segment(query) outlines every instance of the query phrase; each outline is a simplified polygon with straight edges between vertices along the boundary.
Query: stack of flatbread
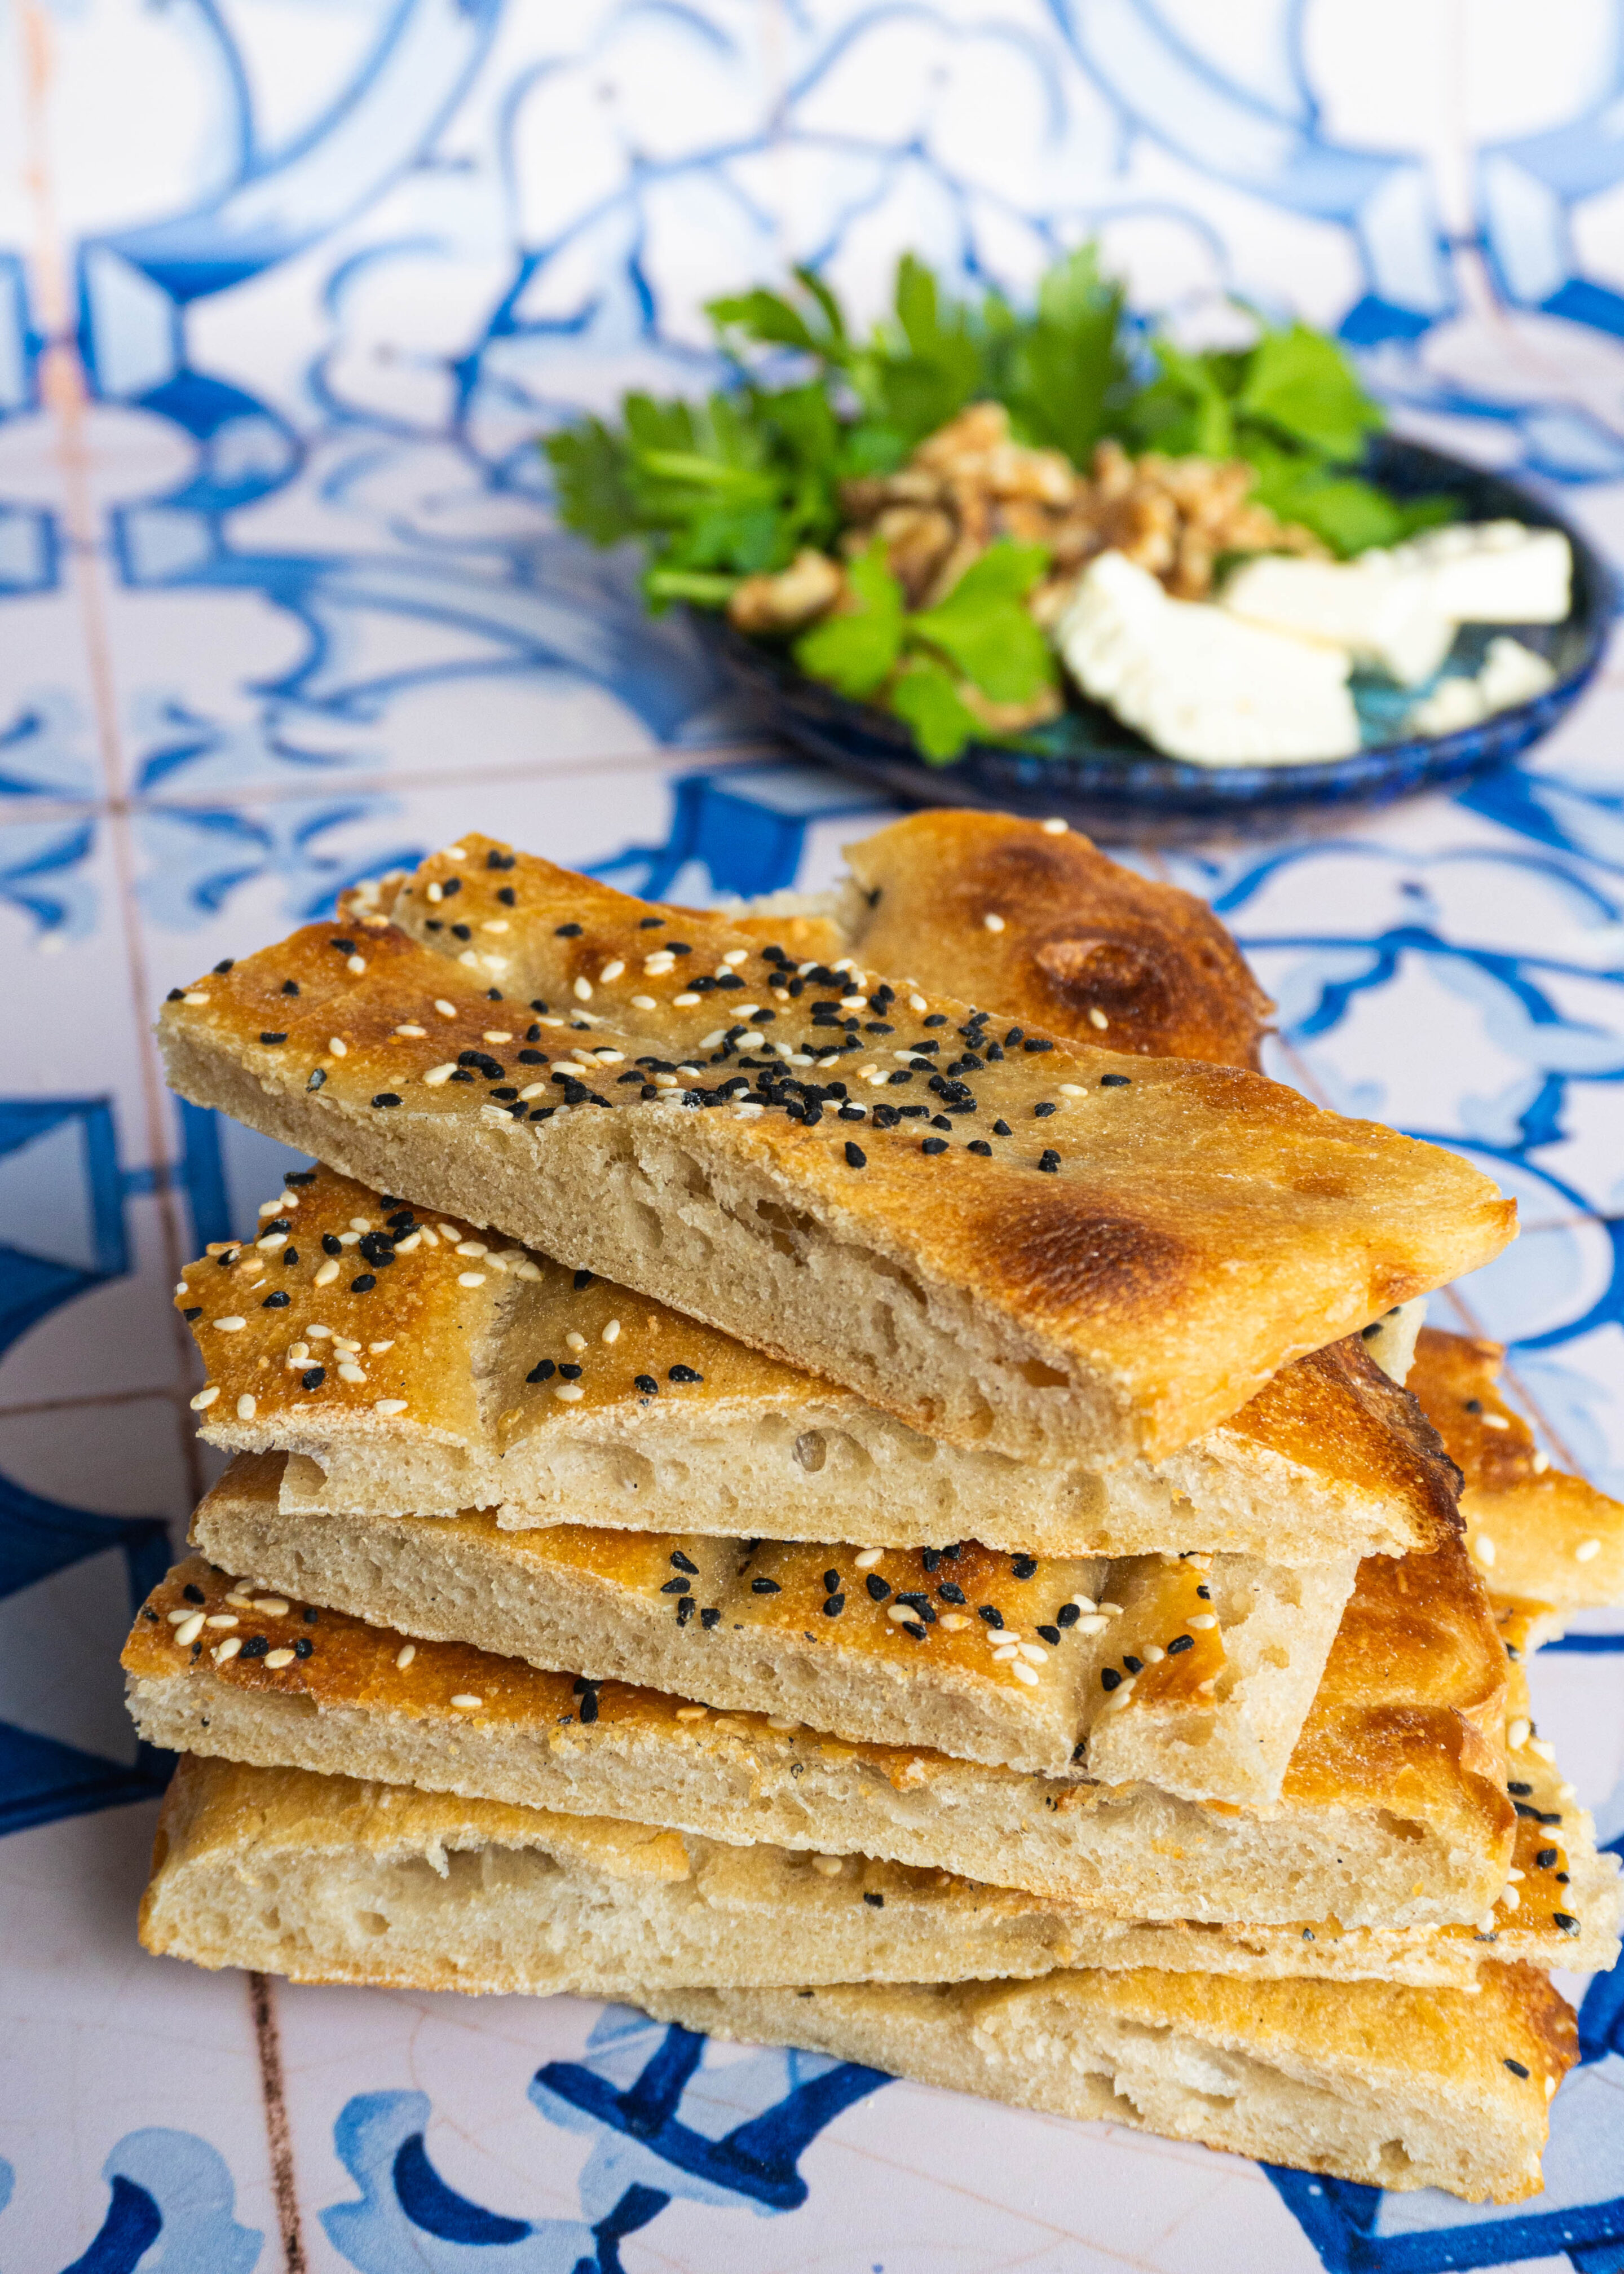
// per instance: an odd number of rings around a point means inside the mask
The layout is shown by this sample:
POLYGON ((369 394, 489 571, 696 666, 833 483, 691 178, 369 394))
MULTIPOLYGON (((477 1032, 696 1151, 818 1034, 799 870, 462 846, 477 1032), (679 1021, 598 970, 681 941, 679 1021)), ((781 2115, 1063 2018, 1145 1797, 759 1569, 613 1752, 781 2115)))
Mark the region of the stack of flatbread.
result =
POLYGON ((152 1949, 308 1980, 620 1997, 697 2029, 809 2047, 1013 2104, 1127 2123, 1358 2180, 1510 2201, 1538 2189, 1549 2102, 1575 2053, 1574 2018, 1549 1977, 1617 1956, 1613 1869, 1528 1712, 1525 1660, 1569 1611, 1624 1590, 1624 1510, 1550 1466, 1495 1389, 1495 1346, 1416 1330, 1420 1297, 1492 1257, 1513 1234, 1513 1207, 1459 1157, 1316 1108, 1254 1071, 1267 1003, 1201 904, 1115 866, 1061 825, 925 813, 855 847, 838 893, 726 915, 654 906, 474 836, 170 999, 161 1031, 175 1088, 315 1157, 177 1291, 205 1362, 200 1430, 234 1458, 194 1517, 193 1548, 139 1613, 124 1658, 141 1734, 184 1755, 163 1815, 141 1930, 152 1949))

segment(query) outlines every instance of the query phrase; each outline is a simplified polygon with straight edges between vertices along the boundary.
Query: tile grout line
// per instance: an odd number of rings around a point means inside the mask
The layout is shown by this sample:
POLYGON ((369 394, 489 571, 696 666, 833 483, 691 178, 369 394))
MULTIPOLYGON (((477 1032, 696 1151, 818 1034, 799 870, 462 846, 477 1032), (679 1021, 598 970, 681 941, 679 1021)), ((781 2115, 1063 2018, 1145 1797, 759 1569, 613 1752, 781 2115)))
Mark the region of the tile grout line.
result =
MULTIPOLYGON (((108 828, 122 932, 132 995, 147 1156, 158 1176, 158 1216, 169 1282, 177 1282, 185 1257, 154 1047, 147 1026, 147 962, 137 911, 127 794, 102 583, 102 563, 84 428, 87 390, 75 333, 65 253, 56 218, 45 123, 45 92, 51 69, 51 31, 36 0, 22 0, 28 61, 29 183, 33 197, 39 300, 49 342, 40 358, 40 395, 56 432, 77 600, 103 776, 110 795, 108 828)), ((195 1501, 203 1488, 201 1466, 192 1432, 183 1430, 181 1449, 189 1493, 195 1501)), ((191 1371, 189 1340, 178 1315, 171 1314, 171 1350, 182 1378, 191 1371)))
POLYGON ((278 2024, 273 1999, 273 1982, 265 1975, 254 1970, 246 1978, 256 2043, 271 2164, 273 2194, 277 2214, 286 2274, 307 2274, 308 2263, 304 2247, 278 2024))

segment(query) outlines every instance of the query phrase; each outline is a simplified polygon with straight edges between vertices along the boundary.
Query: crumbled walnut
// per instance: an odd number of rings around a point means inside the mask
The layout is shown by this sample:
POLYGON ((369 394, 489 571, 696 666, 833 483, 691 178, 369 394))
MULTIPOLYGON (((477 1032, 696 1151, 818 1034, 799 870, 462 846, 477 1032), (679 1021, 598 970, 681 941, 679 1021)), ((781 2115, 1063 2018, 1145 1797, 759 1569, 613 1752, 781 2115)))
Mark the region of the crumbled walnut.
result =
POLYGON ((830 610, 843 591, 845 580, 840 566, 823 553, 804 547, 787 568, 777 573, 747 576, 733 592, 727 612, 731 621, 741 630, 756 636, 796 632, 830 610))

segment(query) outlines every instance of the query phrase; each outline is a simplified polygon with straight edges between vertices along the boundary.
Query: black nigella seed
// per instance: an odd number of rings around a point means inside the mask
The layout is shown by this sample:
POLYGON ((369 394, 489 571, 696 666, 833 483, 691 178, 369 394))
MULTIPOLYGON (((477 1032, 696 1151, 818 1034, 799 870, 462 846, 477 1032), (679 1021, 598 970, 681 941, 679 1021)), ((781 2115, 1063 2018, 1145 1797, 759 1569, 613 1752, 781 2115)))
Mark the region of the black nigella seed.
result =
POLYGON ((780 1584, 767 1577, 757 1577, 751 1582, 752 1593, 760 1595, 775 1594, 781 1591, 780 1584))
POLYGON ((1017 1026, 1011 1028, 1004 1037, 1004 1044, 1006 1049, 1019 1044, 1024 1038, 1024 1029, 1017 1026))
POLYGON ((931 1116, 931 1126, 935 1128, 944 1130, 951 1130, 953 1125, 944 1114, 938 1113, 931 1116))
POLYGON ((357 1276, 350 1284, 351 1291, 359 1292, 367 1292, 372 1291, 377 1284, 375 1275, 368 1272, 357 1276))
POLYGON ((1558 1850, 1553 1848, 1545 1848, 1538 1852, 1535 1859, 1538 1869, 1551 1869, 1558 1860, 1558 1850))
POLYGON ((184 990, 179 988, 172 988, 168 993, 166 999, 170 1002, 184 1000, 184 990))
POLYGON ((320 1615, 318 1608, 314 1607, 307 1607, 303 1609, 301 1615, 304 1622, 309 1624, 318 1623, 320 1615))
POLYGON ((582 1291, 593 1283, 594 1274, 586 1269, 575 1272, 573 1278, 573 1286, 575 1291, 582 1291))
POLYGON ((863 1897, 865 1904, 874 1908, 883 1908, 884 1903, 884 1895, 877 1891, 865 1891, 863 1897))
POLYGON ((1041 1156, 1037 1165, 1041 1171, 1048 1173, 1056 1173, 1060 1165, 1060 1156, 1054 1148, 1046 1148, 1041 1156))
POLYGON ((838 1593, 834 1593, 826 1596, 823 1608, 824 1615, 828 1616, 837 1616, 843 1612, 846 1600, 845 1594, 838 1593))
POLYGON ((937 1591, 942 1600, 952 1605, 964 1605, 966 1600, 964 1591, 951 1580, 939 1584, 937 1591))
POLYGON ((1525 1781, 1507 1781, 1507 1791, 1513 1796, 1526 1796, 1532 1793, 1532 1785, 1525 1781))
POLYGON ((948 1148, 946 1141, 939 1138, 932 1139, 929 1138, 921 1141, 921 1152, 928 1156, 936 1156, 945 1153, 948 1148))
POLYGON ((948 1023, 945 1014, 931 1014, 922 1019, 921 1023, 926 1029, 929 1029, 944 1026, 948 1023))
POLYGON ((1056 1104, 1052 1102, 1044 1101, 1036 1104, 1034 1109, 1034 1118, 1049 1118, 1058 1110, 1056 1104))
POLYGON ((270 1647, 269 1638, 262 1635, 249 1638, 244 1641, 240 1655, 243 1660, 261 1659, 266 1656, 270 1647))
POLYGON ((581 937, 583 928, 580 923, 571 922, 556 927, 554 936, 559 937, 572 938, 581 937))
POLYGON ((1205 1601, 1211 1601, 1211 1591, 1209 1586, 1205 1584, 1199 1584, 1196 1591, 1199 1598, 1205 1601))
POLYGON ((658 916, 649 916, 641 920, 637 928, 645 930, 663 927, 666 920, 658 916))
POLYGON ((202 1315, 202 1306, 189 1306, 183 1311, 183 1317, 190 1323, 202 1315))
POLYGON ((691 1595, 685 1595, 677 1603, 677 1622, 680 1628, 685 1627, 691 1618, 696 1606, 691 1595))
POLYGON ((867 1165, 867 1155, 854 1141, 847 1141, 844 1148, 845 1156, 847 1165, 854 1169, 861 1169, 867 1165))
MULTIPOLYGON (((302 1660, 306 1660, 313 1654, 314 1644, 307 1638, 301 1637, 295 1641, 293 1647, 297 1657, 302 1660)), ((307 1620, 311 1618, 312 1614, 307 1610, 304 1615, 307 1620)))
POLYGON ((575 1381, 580 1379, 583 1369, 578 1364, 566 1362, 560 1365, 559 1371, 561 1377, 567 1381, 575 1381))
POLYGON ((202 1604, 206 1600, 204 1592, 193 1584, 189 1583, 183 1589, 184 1600, 197 1604, 202 1604))
POLYGON ((1026 1580, 1034 1577, 1038 1568, 1036 1557, 1027 1555, 1019 1555, 1013 1558, 1011 1566, 1012 1575, 1018 1580, 1026 1580))
POLYGON ((490 870, 510 870, 516 863, 516 855, 506 855, 493 848, 487 853, 485 867, 490 870))
POLYGON ((639 1374, 634 1378, 634 1385, 640 1393, 645 1397, 658 1394, 658 1383, 655 1377, 646 1374, 639 1374))
POLYGON ((1130 1085, 1130 1076, 1116 1073, 1108 1073, 1101 1077, 1099 1086, 1104 1088, 1125 1087, 1130 1085))
POLYGON ((876 1573, 871 1572, 866 1577, 866 1589, 872 1600, 878 1603, 885 1600, 891 1592, 889 1583, 876 1573))
POLYGON ((322 1233, 320 1242, 324 1254, 333 1257, 342 1254, 342 1244, 338 1236, 331 1232, 322 1233))
POLYGON ((1056 1625, 1041 1624, 1036 1627, 1035 1631, 1045 1642, 1056 1646, 1061 1639, 1061 1630, 1056 1625))
POLYGON ((673 1569, 696 1577, 698 1567, 680 1551, 675 1551, 671 1555, 669 1560, 673 1569))
POLYGON ((267 1296, 262 1301, 261 1307, 278 1309, 290 1306, 290 1295, 285 1291, 276 1291, 267 1296))
POLYGON ((691 1581, 688 1577, 678 1576, 663 1584, 660 1592, 667 1595, 684 1595, 691 1593, 691 1581))
POLYGON ((971 1154, 990 1158, 992 1148, 986 1141, 976 1140, 968 1143, 966 1148, 971 1154))
POLYGON ((538 1050, 526 1048, 520 1050, 517 1054, 518 1063, 532 1065, 547 1065, 549 1061, 545 1055, 538 1050))
POLYGON ((999 1136, 1007 1137, 1012 1133, 1011 1126, 1005 1120, 1001 1118, 994 1123, 994 1133, 999 1136))
POLYGON ((465 941, 471 937, 471 927, 465 923, 459 922, 450 925, 453 936, 465 941))
POLYGON ((374 1108, 385 1109, 397 1107, 402 1103, 400 1094, 385 1092, 375 1095, 371 1101, 374 1108))
POLYGON ((1023 1050, 1027 1053, 1041 1053, 1051 1050, 1054 1047, 1053 1042, 1046 1038, 1029 1038, 1023 1043, 1023 1050))
POLYGON ((516 895, 513 888, 506 886, 499 889, 496 896, 499 901, 509 907, 516 905, 516 895))
POLYGON ((1056 1615, 1056 1624, 1062 1628, 1068 1628, 1076 1623, 1081 1615, 1079 1607, 1076 1603, 1069 1602, 1059 1608, 1056 1615))
POLYGON ((711 1607, 700 1609, 700 1622, 703 1629, 709 1630, 714 1629, 720 1620, 721 1615, 719 1608, 711 1607))
POLYGON ((1568 1935, 1576 1935, 1580 1929, 1580 1923, 1575 1916, 1561 1911, 1553 1912, 1553 1920, 1560 1931, 1568 1935))
POLYGON ((1530 2070, 1525 2065, 1511 2057, 1505 2057, 1503 2064, 1506 2069, 1519 2078, 1526 2080, 1530 2074, 1530 2070))
POLYGON ((1131 1674, 1136 1675, 1143 1670, 1143 1660, 1132 1654, 1124 1654, 1124 1664, 1131 1674))
POLYGON ((325 1367, 314 1366, 304 1370, 301 1376, 303 1388, 312 1390, 321 1386, 325 1380, 325 1367))
POLYGON ((1484 1410, 1481 1400, 1474 1398, 1464 1401, 1463 1410, 1474 1413, 1479 1413, 1484 1410))
POLYGON ((1116 1668, 1109 1667, 1102 1670, 1101 1677, 1101 1686, 1107 1692, 1114 1691, 1121 1683, 1124 1677, 1116 1668))
POLYGON ((1001 1612, 995 1605, 982 1605, 978 1608, 978 1615, 991 1627, 1001 1630, 1004 1623, 1001 1612))
POLYGON ((691 1384, 702 1382, 704 1377, 695 1369, 684 1365, 676 1365, 668 1369, 667 1379, 673 1383, 683 1384, 691 1384))
POLYGON ((300 993, 298 983, 291 980, 283 982, 281 991, 283 995, 296 997, 300 993))
POLYGON ((1181 1634, 1171 1640, 1167 1646, 1167 1655, 1172 1656, 1183 1653, 1194 1646, 1194 1637, 1190 1634, 1181 1634))
POLYGON ((825 1570, 823 1576, 823 1584, 827 1593, 838 1592, 842 1584, 839 1572, 832 1568, 825 1570))
MULTIPOLYGON (((508 1102, 515 1101, 518 1096, 517 1088, 510 1084, 495 1088, 489 1093, 492 1098, 508 1102)), ((374 1103, 383 1103, 379 1100, 374 1103)))
POLYGON ((595 1722, 598 1717, 599 1707, 598 1696, 594 1690, 589 1689, 582 1695, 578 1709, 580 1721, 589 1724, 595 1722))
POLYGON ((545 1382, 551 1379, 556 1370, 554 1362, 550 1359, 542 1359, 526 1376, 527 1382, 534 1384, 545 1382))
POLYGON ((287 1039, 287 1032, 264 1031, 259 1035, 260 1044, 267 1046, 275 1046, 285 1043, 287 1039))
POLYGON ((298 1253, 295 1248, 289 1246, 282 1251, 280 1261, 284 1268, 297 1264, 299 1261, 298 1253))
POLYGON ((920 1551, 921 1567, 927 1574, 932 1573, 937 1569, 942 1559, 943 1550, 927 1547, 920 1551))

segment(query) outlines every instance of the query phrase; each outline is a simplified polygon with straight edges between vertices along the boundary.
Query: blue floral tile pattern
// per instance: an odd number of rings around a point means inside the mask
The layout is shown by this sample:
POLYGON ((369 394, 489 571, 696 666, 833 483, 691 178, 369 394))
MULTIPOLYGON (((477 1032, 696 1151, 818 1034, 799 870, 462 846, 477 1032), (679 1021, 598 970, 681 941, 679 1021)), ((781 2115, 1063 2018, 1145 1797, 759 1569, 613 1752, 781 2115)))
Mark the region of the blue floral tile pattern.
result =
MULTIPOLYGON (((1624 1992, 1580 1982, 1583 2065, 1557 2099, 1545 2195, 1503 2212, 1320 2181, 1126 2133, 951 2099, 821 2059, 721 2046, 591 2004, 291 1989, 148 1959, 132 1931, 163 1764, 129 1733, 115 1662, 121 1630, 210 1473, 191 1435, 192 1355, 168 1300, 181 1261, 250 1216, 286 1162, 278 1147, 164 1096, 147 1028, 162 992, 476 823, 637 891, 700 902, 824 880, 887 809, 872 788, 789 757, 679 617, 645 618, 630 559, 590 554, 553 525, 538 432, 623 389, 710 383, 703 297, 804 259, 872 306, 902 248, 1019 291, 1057 248, 1094 231, 1140 306, 1210 328, 1228 292, 1339 328, 1408 433, 1540 485, 1624 566, 1624 44, 1603 0, 1548 11, 1197 0, 229 0, 189 13, 117 0, 18 0, 0 22, 0 914, 7 1008, 0 1120, 0 2267, 56 2274, 734 2270, 813 2263, 890 2273, 1145 2267, 1158 2274, 1624 2265, 1624 1992)), ((1316 1097, 1460 1148, 1519 1196, 1525 1237, 1435 1305, 1439 1318, 1507 1341, 1514 1392, 1553 1453, 1624 1494, 1624 680, 1610 666, 1555 735, 1458 795, 1306 824, 1282 841, 1122 851, 1212 900, 1281 1005, 1272 1070, 1316 1097)), ((1624 1619, 1595 1615, 1535 1669, 1540 1717, 1610 1842, 1624 1842, 1624 1619)))

